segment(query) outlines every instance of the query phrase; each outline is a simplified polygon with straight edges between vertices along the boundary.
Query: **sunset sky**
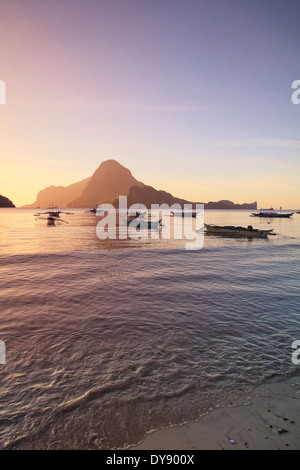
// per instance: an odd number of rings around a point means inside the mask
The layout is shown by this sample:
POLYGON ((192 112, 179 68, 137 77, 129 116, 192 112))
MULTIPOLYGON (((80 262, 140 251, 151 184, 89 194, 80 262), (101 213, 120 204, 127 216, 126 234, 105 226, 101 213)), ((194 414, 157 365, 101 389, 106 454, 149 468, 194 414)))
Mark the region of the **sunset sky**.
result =
POLYGON ((112 158, 129 168, 137 179, 183 198, 196 201, 230 199, 237 203, 257 201, 260 207, 300 208, 300 106, 292 103, 292 82, 300 79, 300 4, 299 0, 248 0, 0 0, 0 79, 7 83, 6 105, 0 105, 0 194, 9 197, 17 206, 34 202, 38 191, 49 185, 68 185, 91 175, 103 160, 112 158))

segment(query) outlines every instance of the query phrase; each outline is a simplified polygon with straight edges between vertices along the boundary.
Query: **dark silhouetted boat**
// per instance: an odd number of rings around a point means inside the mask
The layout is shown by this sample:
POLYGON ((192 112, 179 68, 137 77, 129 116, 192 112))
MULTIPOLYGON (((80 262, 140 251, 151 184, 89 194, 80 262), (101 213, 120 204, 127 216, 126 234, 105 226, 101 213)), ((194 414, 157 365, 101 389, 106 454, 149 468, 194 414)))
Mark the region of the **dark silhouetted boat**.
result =
POLYGON ((60 214, 73 215, 73 213, 64 211, 60 211, 57 207, 52 205, 53 206, 49 207, 47 211, 34 214, 35 217, 39 217, 42 215, 48 215, 49 217, 58 218, 60 217, 60 214))
POLYGON ((171 211, 170 215, 173 217, 177 216, 178 217, 197 217, 197 212, 195 211, 188 211, 182 210, 184 211, 175 211, 177 212, 171 211))
POLYGON ((232 226, 221 226, 205 224, 206 233, 209 234, 220 235, 224 236, 245 237, 255 237, 266 238, 270 235, 276 235, 272 233, 274 229, 263 230, 259 229, 254 229, 250 224, 248 227, 232 226))
POLYGON ((294 213, 295 212, 287 213, 282 213, 280 208, 280 212, 277 212, 273 210, 273 208, 269 209, 263 210, 260 210, 260 212, 250 214, 252 215, 250 216, 255 217, 274 218, 290 218, 294 213))
POLYGON ((105 212, 103 208, 102 210, 101 208, 97 206, 98 207, 95 207, 91 209, 88 210, 88 212, 99 215, 104 215, 105 212))
POLYGON ((67 223, 70 223, 64 220, 59 217, 51 216, 50 215, 46 217, 38 217, 37 216, 36 221, 45 220, 47 221, 47 225, 50 226, 60 225, 63 223, 69 224, 67 223))
POLYGON ((36 221, 41 220, 47 220, 47 225, 51 226, 55 226, 56 222, 59 224, 63 223, 67 223, 68 224, 70 222, 65 221, 60 218, 60 214, 73 215, 73 214, 74 213, 57 210, 57 208, 52 205, 49 209, 48 211, 42 212, 41 212, 34 214, 36 221), (45 217, 42 216, 46 215, 45 216, 45 217))

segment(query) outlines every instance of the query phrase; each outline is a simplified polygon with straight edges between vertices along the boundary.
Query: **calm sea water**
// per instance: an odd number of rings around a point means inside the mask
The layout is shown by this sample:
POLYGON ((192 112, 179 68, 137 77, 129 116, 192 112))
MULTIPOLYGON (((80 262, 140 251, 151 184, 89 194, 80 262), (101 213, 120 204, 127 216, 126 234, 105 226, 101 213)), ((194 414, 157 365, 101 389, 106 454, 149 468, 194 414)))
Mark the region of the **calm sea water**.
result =
POLYGON ((292 364, 292 342, 300 338, 299 292, 300 268, 300 214, 286 220, 250 219, 247 211, 206 211, 205 222, 266 228, 273 227, 278 235, 267 239, 235 239, 210 236, 205 238, 204 248, 199 251, 186 251, 182 241, 169 240, 138 240, 101 242, 95 235, 97 216, 78 210, 63 219, 70 223, 48 228, 45 222, 35 222, 32 210, 0 209, 0 339, 6 343, 7 364, 0 366, 0 448, 92 448, 107 449, 118 448, 138 442, 151 430, 196 419, 219 405, 234 404, 243 393, 266 381, 280 381, 300 373, 300 367, 292 364))

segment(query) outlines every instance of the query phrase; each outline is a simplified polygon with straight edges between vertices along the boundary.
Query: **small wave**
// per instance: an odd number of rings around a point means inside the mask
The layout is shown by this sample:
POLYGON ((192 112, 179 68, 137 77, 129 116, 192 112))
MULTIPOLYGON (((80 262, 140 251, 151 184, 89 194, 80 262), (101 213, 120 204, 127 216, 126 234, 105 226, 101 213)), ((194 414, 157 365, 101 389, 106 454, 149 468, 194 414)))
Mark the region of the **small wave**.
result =
POLYGON ((122 389, 130 384, 130 379, 128 378, 122 382, 111 384, 107 383, 102 385, 98 387, 95 387, 89 390, 79 397, 70 400, 59 405, 56 409, 56 413, 66 413, 70 412, 79 407, 86 404, 91 401, 99 398, 105 394, 111 392, 122 389))

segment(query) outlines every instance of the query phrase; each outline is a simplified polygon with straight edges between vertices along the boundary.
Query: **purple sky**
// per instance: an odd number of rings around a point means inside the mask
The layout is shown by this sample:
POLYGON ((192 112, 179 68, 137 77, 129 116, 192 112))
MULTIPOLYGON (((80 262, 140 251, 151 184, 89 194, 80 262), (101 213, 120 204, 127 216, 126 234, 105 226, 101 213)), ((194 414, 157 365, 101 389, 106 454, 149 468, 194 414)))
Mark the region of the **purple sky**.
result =
POLYGON ((260 206, 300 207, 299 177, 300 173, 300 105, 291 104, 292 82, 300 78, 299 55, 300 33, 300 1, 182 0, 6 0, 0 2, 0 77, 7 85, 7 105, 0 105, 0 150, 1 160, 0 193, 9 197, 18 205, 33 202, 38 190, 51 184, 66 185, 89 176, 104 159, 113 158, 131 169, 136 178, 184 198, 205 201, 224 198, 240 202, 250 202, 257 199, 260 206))

